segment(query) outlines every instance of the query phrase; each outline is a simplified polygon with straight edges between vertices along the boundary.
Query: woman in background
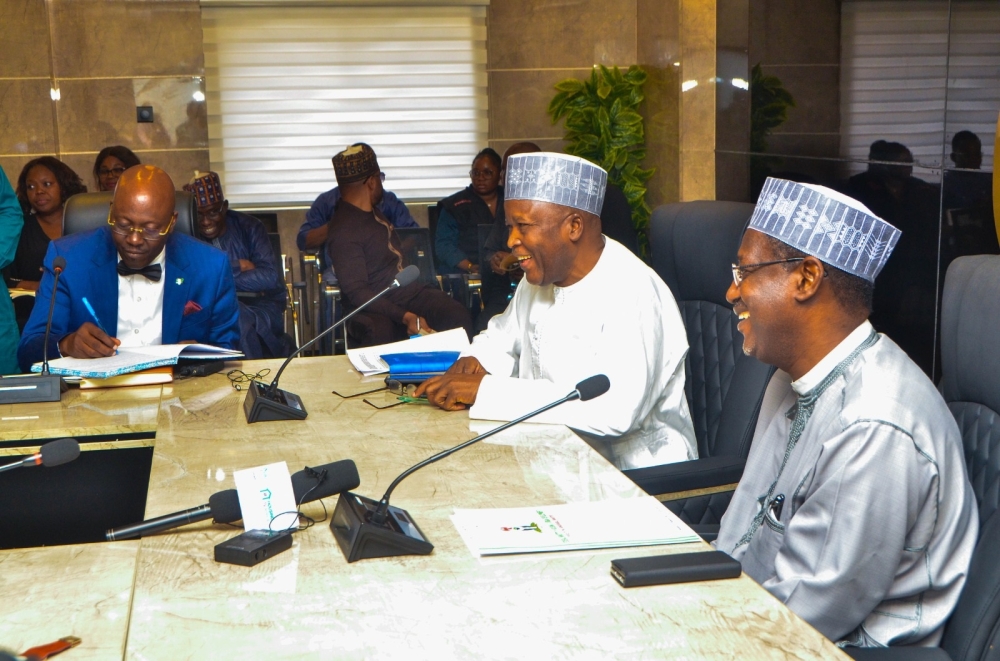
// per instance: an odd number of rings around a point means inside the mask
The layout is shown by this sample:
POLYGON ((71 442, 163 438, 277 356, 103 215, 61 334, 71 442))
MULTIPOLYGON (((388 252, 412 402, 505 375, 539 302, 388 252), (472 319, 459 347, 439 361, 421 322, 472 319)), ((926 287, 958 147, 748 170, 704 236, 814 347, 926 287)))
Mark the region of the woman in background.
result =
POLYGON ((128 147, 118 145, 106 147, 100 151, 95 161, 93 172, 94 178, 98 191, 113 191, 119 178, 125 170, 141 163, 139 159, 128 147))
MULTIPOLYGON (((23 216, 13 189, 3 170, 0 168, 0 267, 6 267, 13 260, 23 222, 23 216)), ((0 280, 0 374, 10 374, 18 372, 16 353, 19 337, 14 310, 6 285, 0 280)))
POLYGON ((435 254, 442 273, 479 273, 479 255, 478 226, 482 224, 492 225, 503 208, 503 192, 499 184, 501 164, 501 158, 497 152, 487 147, 475 156, 470 173, 471 184, 466 188, 438 202, 439 212, 435 240, 435 254))
POLYGON ((16 194, 24 215, 24 225, 13 262, 3 271, 9 285, 24 289, 37 290, 41 274, 42 264, 49 242, 62 236, 63 211, 66 200, 73 195, 87 190, 80 177, 69 167, 54 157, 44 156, 28 162, 24 167, 18 179, 16 194))

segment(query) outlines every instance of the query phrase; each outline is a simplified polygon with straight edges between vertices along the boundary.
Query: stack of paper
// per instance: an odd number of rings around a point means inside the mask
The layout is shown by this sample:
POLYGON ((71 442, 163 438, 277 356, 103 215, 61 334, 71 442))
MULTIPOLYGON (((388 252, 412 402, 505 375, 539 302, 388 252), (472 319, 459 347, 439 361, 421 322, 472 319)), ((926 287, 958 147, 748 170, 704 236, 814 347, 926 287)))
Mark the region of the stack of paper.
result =
POLYGON ((151 385, 173 382, 173 369, 170 365, 106 378, 90 378, 68 377, 79 379, 79 385, 82 390, 89 389, 151 385))
POLYGON ((700 541, 699 537, 654 497, 647 497, 522 508, 455 510, 452 520, 471 551, 477 556, 673 544, 700 541))
POLYGON ((424 352, 455 351, 461 352, 469 347, 468 338, 464 330, 460 328, 426 335, 394 343, 357 349, 348 349, 347 355, 354 368, 366 376, 388 372, 390 367, 380 356, 403 353, 424 352))
MULTIPOLYGON (((116 355, 104 358, 84 359, 67 357, 49 361, 50 373, 60 375, 103 379, 157 367, 177 364, 180 358, 189 359, 208 360, 231 359, 244 356, 241 352, 202 344, 173 344, 126 348, 120 348, 116 355)), ((32 372, 41 372, 42 363, 35 363, 32 367, 32 372)))

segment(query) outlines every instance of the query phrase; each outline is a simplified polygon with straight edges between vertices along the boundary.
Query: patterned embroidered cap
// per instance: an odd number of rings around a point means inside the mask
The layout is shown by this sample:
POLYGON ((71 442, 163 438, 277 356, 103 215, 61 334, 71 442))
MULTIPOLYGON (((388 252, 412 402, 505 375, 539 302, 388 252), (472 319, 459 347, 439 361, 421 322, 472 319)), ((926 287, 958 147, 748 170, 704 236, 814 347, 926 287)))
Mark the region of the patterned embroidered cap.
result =
POLYGON ((218 174, 214 172, 208 172, 195 176, 190 183, 184 185, 183 190, 192 193, 195 197, 197 208, 202 209, 214 206, 224 201, 221 182, 218 174))
POLYGON ((768 235, 842 270, 872 282, 884 266, 902 233, 898 229, 876 216, 860 202, 826 187, 768 178, 761 193, 748 227, 768 235))
POLYGON ((333 157, 333 164, 337 180, 339 185, 362 181, 379 172, 379 167, 375 153, 370 146, 364 143, 355 143, 333 157))
POLYGON ((505 177, 504 198, 508 200, 520 199, 554 203, 599 215, 603 204, 607 181, 607 171, 582 158, 559 153, 537 152, 512 155, 508 159, 505 177))

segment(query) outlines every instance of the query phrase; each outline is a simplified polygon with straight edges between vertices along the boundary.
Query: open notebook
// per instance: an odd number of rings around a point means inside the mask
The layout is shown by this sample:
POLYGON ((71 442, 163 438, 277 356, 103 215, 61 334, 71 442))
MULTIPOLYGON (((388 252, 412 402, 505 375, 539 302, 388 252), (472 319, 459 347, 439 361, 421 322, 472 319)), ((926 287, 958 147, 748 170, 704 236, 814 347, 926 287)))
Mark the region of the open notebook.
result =
MULTIPOLYGON (((244 356, 241 352, 202 344, 171 344, 119 349, 116 355, 104 358, 84 359, 66 357, 49 361, 50 372, 58 375, 88 378, 108 378, 152 368, 177 364, 180 359, 212 360, 231 359, 244 356)), ((32 372, 41 372, 42 363, 35 363, 32 367, 32 372)))

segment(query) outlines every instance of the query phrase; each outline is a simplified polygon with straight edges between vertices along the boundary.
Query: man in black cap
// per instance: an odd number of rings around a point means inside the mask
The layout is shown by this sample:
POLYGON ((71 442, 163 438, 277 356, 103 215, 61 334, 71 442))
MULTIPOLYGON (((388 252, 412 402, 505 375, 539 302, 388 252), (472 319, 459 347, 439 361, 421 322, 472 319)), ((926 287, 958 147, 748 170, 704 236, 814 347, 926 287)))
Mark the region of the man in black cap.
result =
MULTIPOLYGON (((404 266, 400 241, 389 221, 378 210, 378 204, 382 198, 384 174, 380 170, 374 151, 365 143, 356 143, 334 157, 333 162, 341 196, 328 227, 326 249, 339 280, 346 311, 356 308, 389 285, 404 266)), ((464 328, 471 338, 472 322, 469 313, 463 306, 439 289, 416 282, 391 292, 372 304, 347 324, 352 346, 372 346, 399 340, 418 333, 464 328)))

